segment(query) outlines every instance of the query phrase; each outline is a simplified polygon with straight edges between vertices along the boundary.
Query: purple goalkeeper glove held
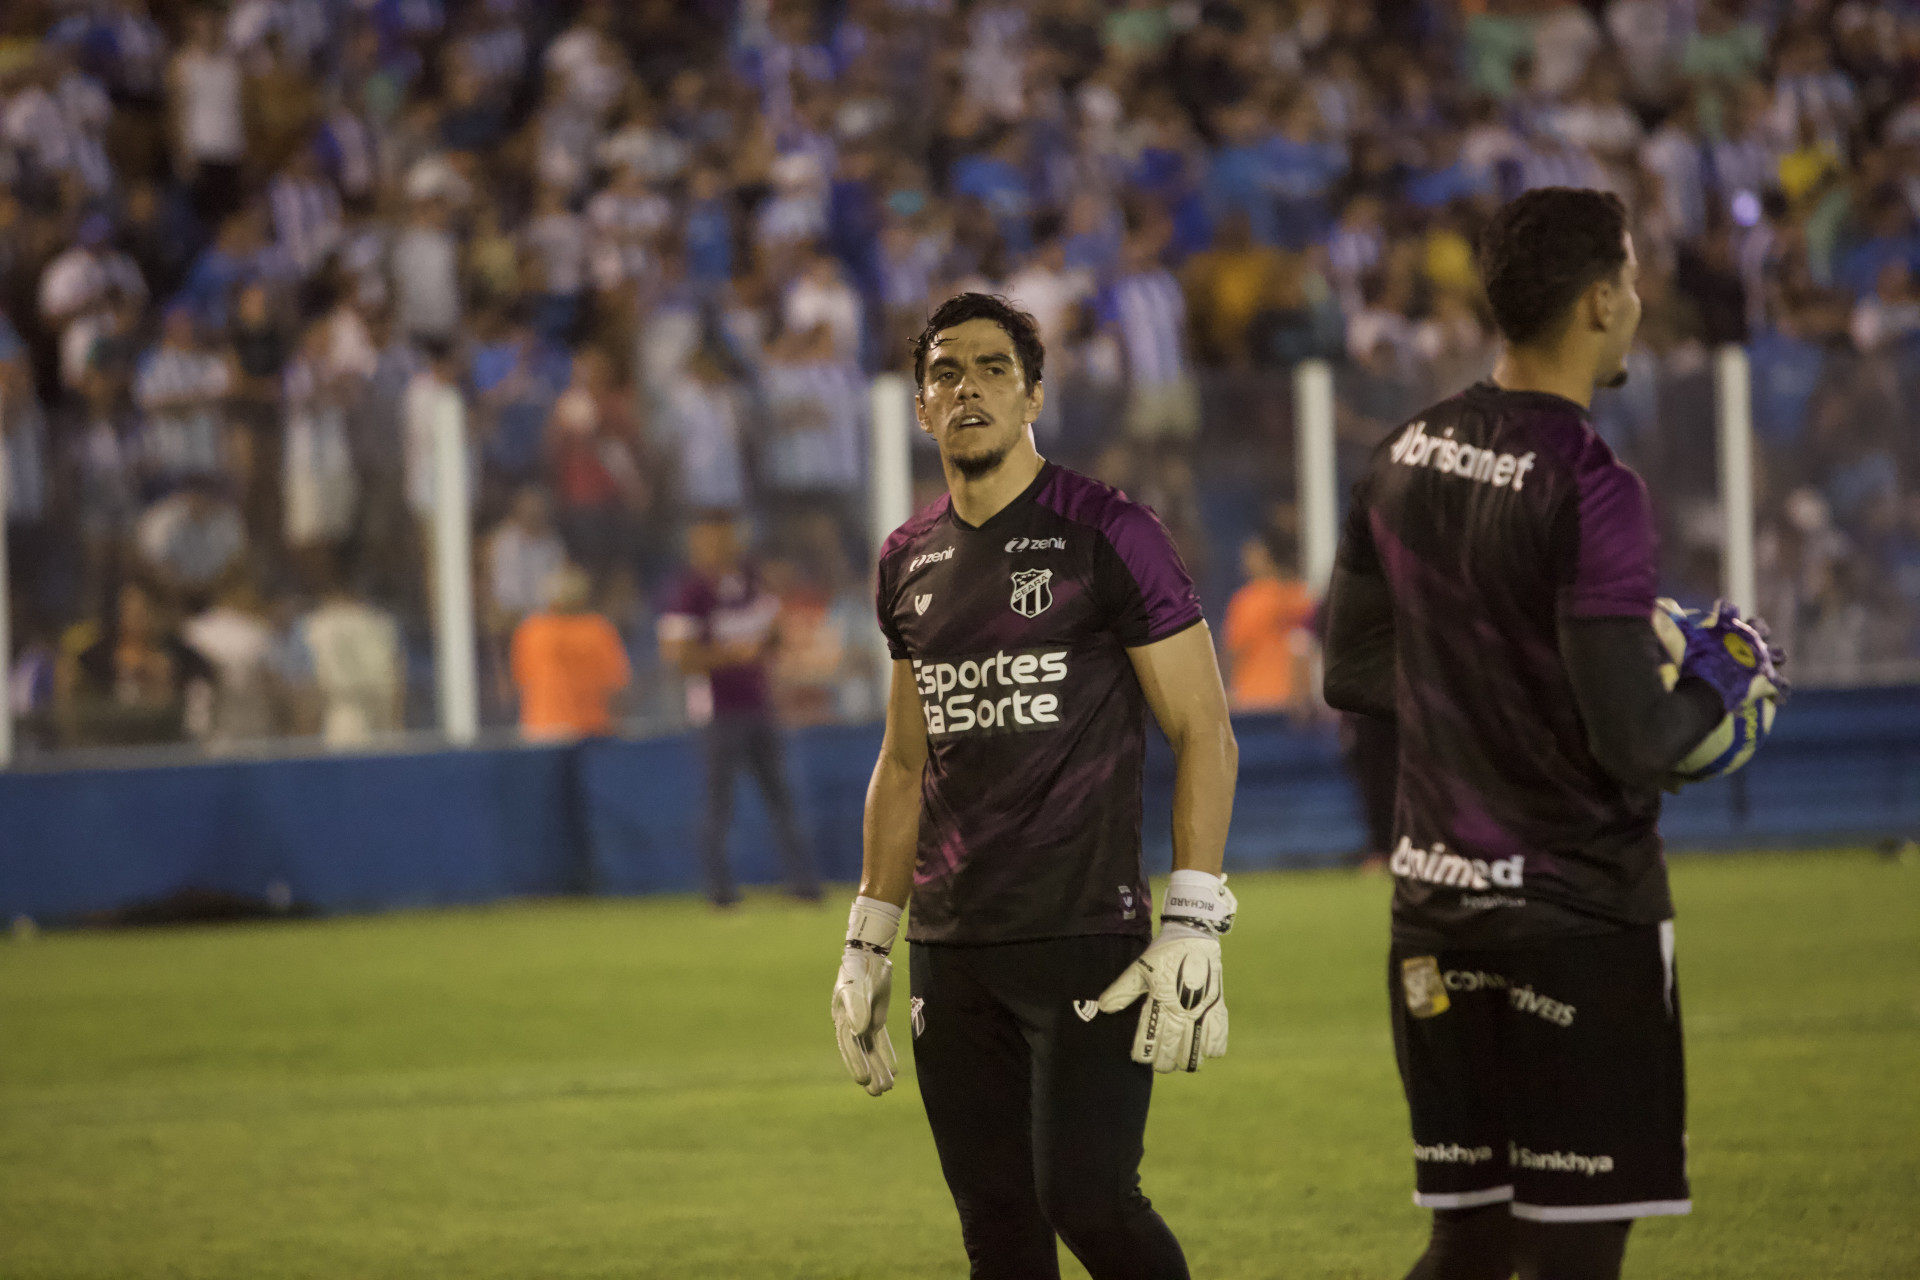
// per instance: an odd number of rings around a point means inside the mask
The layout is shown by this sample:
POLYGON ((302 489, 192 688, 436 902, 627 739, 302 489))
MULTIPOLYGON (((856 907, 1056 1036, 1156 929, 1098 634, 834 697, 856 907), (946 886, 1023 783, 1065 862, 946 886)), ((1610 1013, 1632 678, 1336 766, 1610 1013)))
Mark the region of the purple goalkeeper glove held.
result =
POLYGON ((1766 681, 1760 692, 1773 691, 1778 700, 1784 700, 1790 687, 1777 668, 1786 660, 1783 652, 1766 644, 1767 631, 1764 622, 1742 619, 1736 607, 1725 601, 1718 601, 1705 616, 1664 600, 1659 603, 1684 637, 1684 651, 1675 655, 1681 677, 1697 677, 1707 682, 1718 694, 1727 712, 1734 712, 1756 697, 1756 681, 1766 681))

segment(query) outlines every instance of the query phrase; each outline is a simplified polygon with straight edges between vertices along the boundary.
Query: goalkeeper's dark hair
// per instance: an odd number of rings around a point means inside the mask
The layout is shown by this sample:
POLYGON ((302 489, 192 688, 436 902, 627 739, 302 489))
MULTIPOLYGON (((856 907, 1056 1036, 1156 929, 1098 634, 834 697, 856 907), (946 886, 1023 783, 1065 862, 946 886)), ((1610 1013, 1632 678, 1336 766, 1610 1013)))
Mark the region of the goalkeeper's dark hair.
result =
POLYGON ((1003 297, 975 292, 957 294, 945 302, 930 316, 925 327, 913 342, 912 351, 916 386, 923 386, 929 352, 940 333, 971 320, 986 319, 1000 326, 1011 339, 1028 391, 1040 385, 1043 378, 1044 350, 1036 320, 1003 297))
POLYGON ((1587 189, 1548 186, 1528 192, 1499 209, 1480 235, 1478 250, 1479 269, 1489 305, 1501 334, 1511 345, 1526 345, 1558 337, 1575 302, 1596 282, 1615 278, 1626 262, 1627 209, 1613 193, 1587 189))

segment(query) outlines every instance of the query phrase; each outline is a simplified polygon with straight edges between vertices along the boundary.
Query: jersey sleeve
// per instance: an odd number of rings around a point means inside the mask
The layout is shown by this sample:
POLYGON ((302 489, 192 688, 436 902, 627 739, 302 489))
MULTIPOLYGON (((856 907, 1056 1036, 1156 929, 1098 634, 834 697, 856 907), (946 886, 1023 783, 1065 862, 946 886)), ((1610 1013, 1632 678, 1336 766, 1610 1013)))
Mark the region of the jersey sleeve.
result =
POLYGON ((1195 587, 1164 525, 1149 508, 1127 502, 1102 524, 1102 552, 1095 566, 1095 588, 1105 599, 1114 632, 1129 649, 1163 640, 1202 621, 1203 615, 1195 587))
POLYGON ((1354 575, 1379 576, 1383 573, 1373 535, 1371 522, 1369 484, 1364 478, 1354 486, 1336 552, 1336 565, 1354 575))
POLYGON ((1580 471, 1574 493, 1567 500, 1572 506, 1555 525, 1563 580, 1559 592, 1559 611, 1569 617, 1649 616, 1657 594, 1656 538, 1649 498, 1644 483, 1634 472, 1609 458, 1605 464, 1580 471))
POLYGON ((885 639, 890 656, 895 660, 909 659, 911 655, 892 617, 893 589, 889 561, 882 559, 876 575, 876 616, 879 627, 885 639))

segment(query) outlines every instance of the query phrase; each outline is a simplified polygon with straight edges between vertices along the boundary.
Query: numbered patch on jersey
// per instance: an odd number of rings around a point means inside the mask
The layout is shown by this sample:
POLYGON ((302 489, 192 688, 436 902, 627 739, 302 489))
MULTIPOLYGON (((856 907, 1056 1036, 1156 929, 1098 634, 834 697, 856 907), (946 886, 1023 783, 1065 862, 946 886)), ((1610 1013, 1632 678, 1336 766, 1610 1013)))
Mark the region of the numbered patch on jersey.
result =
POLYGON ((1409 1012, 1415 1018, 1430 1018, 1445 1012, 1451 1006, 1436 957, 1422 956, 1403 959, 1402 968, 1403 986, 1409 1012))

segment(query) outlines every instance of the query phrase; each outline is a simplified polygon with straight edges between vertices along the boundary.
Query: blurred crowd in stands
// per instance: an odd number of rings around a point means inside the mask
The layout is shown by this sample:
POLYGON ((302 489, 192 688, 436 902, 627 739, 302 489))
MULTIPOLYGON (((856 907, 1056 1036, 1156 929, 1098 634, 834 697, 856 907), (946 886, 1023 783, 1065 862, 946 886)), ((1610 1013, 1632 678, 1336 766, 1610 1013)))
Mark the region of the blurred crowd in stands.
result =
POLYGON ((1711 597, 1718 579, 1711 350, 1748 345, 1760 455, 1762 607, 1806 680, 1863 681, 1913 672, 1920 632, 1920 17, 1903 4, 1813 0, 1027 0, 9 0, 0 19, 0 389, 15 610, 9 701, 39 747, 312 733, 341 744, 432 721, 426 537, 434 502, 431 423, 456 395, 467 407, 486 722, 514 723, 513 630, 557 604, 608 619, 633 670, 620 715, 673 721, 684 697, 654 638, 690 518, 715 508, 749 512, 766 582, 784 603, 775 682, 790 720, 869 716, 879 709, 863 508, 869 376, 897 366, 931 304, 961 288, 1004 292, 1036 315, 1048 348, 1042 451, 1120 484, 1162 511, 1219 618, 1245 582, 1223 635, 1244 707, 1305 710, 1310 592, 1293 563, 1290 367, 1310 356, 1334 360, 1345 475, 1400 417, 1486 373, 1494 350, 1471 264, 1474 231, 1499 201, 1538 184, 1601 185, 1630 202, 1647 312, 1630 384, 1597 404, 1601 429, 1654 484, 1673 591, 1711 597))

